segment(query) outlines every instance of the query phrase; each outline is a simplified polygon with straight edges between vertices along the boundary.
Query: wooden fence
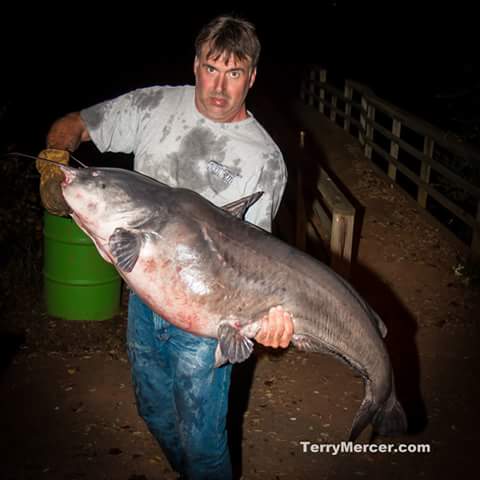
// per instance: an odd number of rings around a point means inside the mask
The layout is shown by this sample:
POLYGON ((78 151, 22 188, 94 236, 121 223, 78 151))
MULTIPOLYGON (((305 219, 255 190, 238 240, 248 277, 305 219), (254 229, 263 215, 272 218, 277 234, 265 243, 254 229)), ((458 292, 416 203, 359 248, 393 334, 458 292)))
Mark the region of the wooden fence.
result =
POLYGON ((307 237, 314 237, 320 239, 322 244, 329 249, 330 265, 334 270, 345 278, 349 278, 352 258, 355 209, 324 169, 319 166, 316 181, 316 185, 312 200, 312 208, 307 209, 304 202, 306 197, 304 177, 306 173, 303 168, 308 163, 305 157, 305 133, 300 131, 300 158, 297 163, 296 208, 296 246, 305 251, 307 237))
POLYGON ((301 89, 302 101, 311 106, 356 137, 364 149, 364 154, 371 162, 373 168, 413 196, 418 204, 444 225, 448 223, 457 226, 455 233, 462 232, 461 238, 470 248, 473 258, 480 261, 480 188, 474 178, 480 179, 480 154, 478 150, 453 138, 445 132, 378 97, 366 86, 351 80, 346 80, 343 89, 327 83, 327 70, 312 65, 301 89))

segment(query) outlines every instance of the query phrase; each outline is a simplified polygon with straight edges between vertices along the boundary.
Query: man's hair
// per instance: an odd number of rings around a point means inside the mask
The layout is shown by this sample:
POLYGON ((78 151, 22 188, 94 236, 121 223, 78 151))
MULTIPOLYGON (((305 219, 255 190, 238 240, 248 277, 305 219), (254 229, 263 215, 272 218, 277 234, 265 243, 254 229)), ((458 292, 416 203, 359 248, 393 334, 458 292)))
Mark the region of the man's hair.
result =
POLYGON ((257 67, 261 46, 253 24, 246 20, 237 16, 223 15, 215 18, 202 28, 195 41, 196 54, 199 59, 203 46, 208 44, 207 58, 212 58, 217 61, 221 56, 225 56, 226 62, 233 55, 237 61, 250 60, 253 68, 257 67))

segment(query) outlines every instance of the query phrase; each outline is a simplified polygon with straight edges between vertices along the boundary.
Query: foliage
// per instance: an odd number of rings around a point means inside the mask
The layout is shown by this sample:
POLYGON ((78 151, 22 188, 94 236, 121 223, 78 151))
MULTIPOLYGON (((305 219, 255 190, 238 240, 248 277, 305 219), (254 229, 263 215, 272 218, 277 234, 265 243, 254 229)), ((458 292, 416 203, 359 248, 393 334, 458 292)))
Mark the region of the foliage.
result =
POLYGON ((19 289, 27 289, 30 295, 40 291, 41 285, 42 237, 42 208, 38 191, 39 177, 36 171, 34 163, 10 156, 4 156, 0 162, 0 175, 1 181, 0 200, 0 286, 2 293, 0 300, 0 309, 4 311, 13 306, 20 296, 16 294, 19 289))

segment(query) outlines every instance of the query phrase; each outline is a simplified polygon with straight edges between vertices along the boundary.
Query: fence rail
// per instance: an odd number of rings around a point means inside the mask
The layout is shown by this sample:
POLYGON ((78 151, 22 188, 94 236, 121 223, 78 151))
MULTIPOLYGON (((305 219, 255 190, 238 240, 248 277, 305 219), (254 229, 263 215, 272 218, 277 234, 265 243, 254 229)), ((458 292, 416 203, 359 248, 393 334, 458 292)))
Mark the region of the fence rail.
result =
POLYGON ((303 168, 307 162, 304 156, 304 148, 305 136, 302 130, 300 137, 300 160, 297 164, 297 192, 296 203, 297 207, 296 222, 296 246, 305 250, 307 237, 311 236, 321 240, 323 244, 328 246, 330 259, 330 265, 337 273, 349 279, 352 258, 355 209, 324 169, 319 167, 315 191, 313 195, 312 208, 307 211, 305 204, 305 185, 303 168))
POLYGON ((301 99, 351 134, 357 137, 374 169, 408 191, 415 199, 419 206, 426 210, 438 221, 444 224, 439 218, 452 215, 450 223, 455 219, 459 226, 455 233, 462 232, 461 239, 468 245, 475 260, 480 260, 480 186, 471 180, 472 173, 480 179, 480 154, 479 150, 454 138, 445 132, 386 101, 376 96, 371 89, 355 81, 346 79, 343 89, 327 83, 327 70, 312 65, 301 89, 301 99), (466 174, 461 175, 455 165, 461 165, 466 174))

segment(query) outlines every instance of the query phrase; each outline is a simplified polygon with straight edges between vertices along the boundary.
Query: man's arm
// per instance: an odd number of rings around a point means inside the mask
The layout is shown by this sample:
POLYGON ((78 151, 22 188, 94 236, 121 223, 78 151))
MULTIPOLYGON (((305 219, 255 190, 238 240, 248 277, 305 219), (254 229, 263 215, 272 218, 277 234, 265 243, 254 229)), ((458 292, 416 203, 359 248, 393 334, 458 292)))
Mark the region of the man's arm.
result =
POLYGON ((71 152, 75 151, 81 143, 90 140, 90 136, 85 123, 81 117, 80 112, 72 112, 60 118, 53 123, 47 135, 47 147, 52 149, 67 150, 71 152))
POLYGON ((64 199, 61 190, 61 183, 65 176, 56 165, 42 161, 41 159, 47 159, 62 164, 69 164, 69 152, 75 151, 82 142, 90 140, 90 136, 86 126, 79 112, 72 112, 60 118, 53 123, 47 135, 47 149, 42 150, 39 154, 36 166, 40 174, 40 194, 43 206, 51 213, 55 215, 68 215, 69 208, 64 199))

